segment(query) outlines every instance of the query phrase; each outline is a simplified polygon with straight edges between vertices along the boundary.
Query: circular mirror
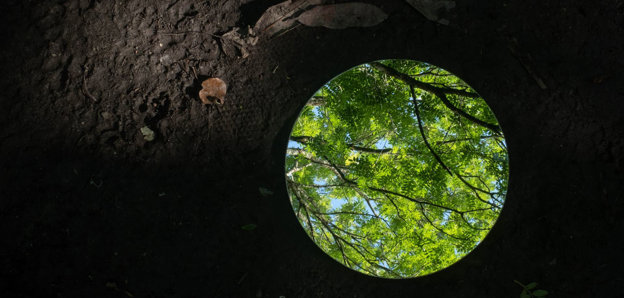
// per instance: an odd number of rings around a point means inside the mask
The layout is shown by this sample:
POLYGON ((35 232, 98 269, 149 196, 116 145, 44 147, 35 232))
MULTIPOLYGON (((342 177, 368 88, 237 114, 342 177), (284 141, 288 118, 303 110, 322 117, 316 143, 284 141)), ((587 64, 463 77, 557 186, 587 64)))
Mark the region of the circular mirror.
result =
POLYGON ((349 268, 373 276, 388 278, 405 278, 426 275, 448 267, 470 252, 482 241, 494 224, 503 206, 508 183, 508 156, 504 136, 493 113, 480 95, 457 76, 431 64, 409 60, 383 60, 357 66, 339 75, 320 88, 305 105, 291 132, 286 154, 285 173, 289 197, 296 216, 307 234, 328 255, 349 268))

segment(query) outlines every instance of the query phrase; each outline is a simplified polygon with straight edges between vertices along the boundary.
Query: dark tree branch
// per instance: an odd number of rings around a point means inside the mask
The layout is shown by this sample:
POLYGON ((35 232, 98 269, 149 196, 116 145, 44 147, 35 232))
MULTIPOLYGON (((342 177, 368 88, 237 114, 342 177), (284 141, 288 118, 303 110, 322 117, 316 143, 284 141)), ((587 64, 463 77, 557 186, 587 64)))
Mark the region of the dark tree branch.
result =
POLYGON ((392 152, 392 148, 383 148, 379 149, 363 147, 352 144, 347 144, 347 146, 353 150, 361 152, 371 153, 380 154, 392 152))
POLYGON ((304 144, 306 144, 310 142, 310 140, 314 137, 308 136, 293 136, 291 135, 289 139, 291 141, 298 142, 304 144))
MULTIPOLYGON (((418 200, 410 197, 406 195, 396 192, 384 189, 370 186, 367 186, 367 188, 381 193, 394 195, 408 200, 421 205, 427 205, 439 208, 460 214, 477 211, 491 209, 489 208, 485 208, 477 209, 462 211, 449 207, 422 200, 418 200)), ((334 172, 346 183, 352 185, 357 188, 359 188, 356 181, 346 178, 345 174, 334 164, 325 156, 322 157, 334 168, 334 172)), ((479 197, 480 200, 491 205, 491 203, 483 200, 479 197)))
POLYGON ((437 230, 442 233, 448 236, 457 240, 467 241, 468 239, 455 236, 448 233, 442 229, 436 226, 430 219, 427 215, 422 205, 420 205, 421 213, 425 218, 428 223, 437 230))
POLYGON ((293 192, 298 201, 300 206, 303 207, 304 211, 305 211, 307 220, 308 222, 308 226, 310 231, 310 235, 313 240, 316 241, 313 228, 313 224, 312 224, 308 209, 307 205, 304 203, 303 202, 301 198, 297 192, 297 190, 293 191, 293 192))
MULTIPOLYGON (((417 101, 416 101, 414 89, 411 85, 410 90, 411 93, 418 124, 421 135, 426 146, 441 166, 452 176, 454 175, 453 171, 443 162, 441 158, 433 149, 429 143, 424 132, 421 119, 417 101)), ((490 193, 483 190, 474 186, 464 179, 462 175, 458 174, 456 175, 460 180, 460 181, 470 188, 474 191, 476 196, 480 201, 490 205, 494 207, 500 208, 500 207, 487 201, 482 199, 475 191, 479 191, 491 195, 490 193)))
MULTIPOLYGON (((476 140, 477 138, 459 138, 461 139, 453 139, 444 141, 440 141, 436 142, 436 146, 437 145, 452 143, 465 141, 476 140)), ((478 137, 478 140, 479 139, 498 138, 502 137, 499 135, 485 135, 478 137)))
MULTIPOLYGON (((377 263, 373 260, 373 261, 369 260, 364 253, 359 250, 355 245, 347 241, 343 238, 331 232, 329 232, 333 234, 332 235, 345 244, 350 247, 361 256, 368 263, 372 266, 375 267, 379 268, 396 277, 401 277, 401 275, 395 272, 391 269, 381 265, 377 263)), ((368 255, 374 256, 373 254, 367 251, 368 255)), ((363 247, 359 247, 365 250, 366 251, 367 250, 363 247)))
POLYGON ((380 72, 396 78, 402 81, 407 84, 428 92, 434 93, 438 92, 442 92, 446 94, 451 94, 474 98, 478 98, 479 96, 477 93, 471 92, 461 89, 457 89, 441 87, 437 87, 431 83, 426 83, 415 79, 411 76, 400 72, 392 67, 385 65, 379 62, 373 62, 369 64, 378 71, 380 72))
MULTIPOLYGON (((392 152, 392 148, 382 148, 380 149, 364 147, 349 143, 346 146, 353 150, 361 152, 372 153, 387 153, 392 152)), ((311 141, 312 137, 310 136, 290 136, 289 140, 297 142, 303 144, 307 144, 311 141)))
POLYGON ((455 106, 450 102, 446 96, 446 94, 442 92, 438 92, 436 95, 449 109, 453 111, 474 123, 490 130, 497 134, 501 133, 500 127, 496 124, 486 122, 475 117, 467 113, 459 108, 455 106))
POLYGON ((342 184, 326 184, 322 185, 312 184, 298 184, 303 187, 314 188, 322 188, 339 187, 343 187, 346 185, 342 184))
POLYGON ((464 222, 471 228, 475 230, 490 230, 487 228, 479 228, 474 226, 466 219, 464 214, 462 214, 461 217, 464 222))
MULTIPOLYGON (((393 231, 389 222, 384 218, 376 214, 361 213, 357 212, 339 211, 333 211, 335 212, 320 213, 320 212, 317 214, 330 215, 337 215, 342 214, 355 215, 371 217, 375 218, 383 222, 394 235, 398 237, 398 236, 395 231, 393 231)), ((352 233, 344 231, 342 231, 350 234, 352 233)))
POLYGON ((450 94, 475 98, 479 98, 479 94, 458 89, 436 87, 434 85, 419 81, 390 67, 378 62, 373 62, 369 64, 382 73, 389 75, 398 79, 410 86, 432 93, 440 99, 447 108, 478 125, 482 126, 493 131, 498 134, 500 134, 500 127, 496 124, 486 122, 475 117, 469 114, 452 104, 448 99, 446 95, 450 94))
POLYGON ((424 132, 417 101, 415 95, 414 89, 413 86, 410 86, 410 91, 411 93, 414 106, 415 113, 417 118, 418 125, 420 133, 426 146, 434 157, 443 168, 452 176, 453 176, 453 174, 449 167, 447 167, 445 163, 441 160, 440 156, 435 152, 429 143, 424 132))
POLYGON ((478 192, 481 192, 490 196, 493 194, 480 188, 476 187, 463 178, 465 177, 464 176, 457 174, 457 176, 460 180, 463 183, 471 189, 475 195, 478 200, 491 206, 495 208, 499 209, 502 207, 483 199, 479 196, 478 192))
MULTIPOLYGON (((288 147, 287 152, 291 152, 288 154, 295 155, 299 155, 315 164, 317 164, 330 169, 333 171, 333 169, 332 165, 323 162, 313 157, 311 153, 303 149, 295 148, 289 148, 288 147), (291 154, 294 153, 296 154, 291 154)), ((343 166, 339 166, 339 168, 346 170, 348 170, 347 168, 343 166)))
POLYGON ((436 93, 452 94, 474 98, 478 98, 479 96, 477 93, 465 91, 466 90, 447 88, 437 87, 432 84, 427 83, 419 81, 406 74, 400 72, 395 69, 383 64, 379 62, 373 62, 369 64, 382 73, 389 75, 398 79, 409 85, 425 91, 427 91, 435 94, 436 93))
POLYGON ((384 195, 386 198, 386 199, 390 201, 393 206, 394 206, 398 217, 402 219, 404 222, 406 221, 404 217, 401 214, 399 208, 394 201, 389 195, 384 193, 384 195))
MULTIPOLYGON (((330 227, 326 220, 319 216, 319 219, 321 223, 327 230, 331 235, 334 239, 334 243, 336 244, 343 254, 343 257, 347 257, 344 254, 344 249, 342 246, 341 242, 345 244, 350 247, 364 259, 371 266, 380 268, 388 273, 397 277, 401 277, 399 274, 388 268, 380 265, 368 259, 366 255, 362 252, 353 244, 336 234, 330 227)), ((368 252, 369 255, 374 256, 372 253, 368 252)), ((366 248, 361 247, 362 249, 366 248)), ((373 274, 376 275, 378 274, 373 274)))
POLYGON ((345 175, 341 170, 341 169, 331 162, 328 157, 324 156, 322 156, 330 165, 332 167, 336 170, 335 171, 341 179, 342 180, 348 184, 357 185, 357 183, 353 180, 348 179, 345 175))
POLYGON ((376 216, 374 217, 379 217, 375 210, 370 202, 371 199, 363 192, 357 187, 354 188, 354 190, 363 197, 372 213, 376 216))

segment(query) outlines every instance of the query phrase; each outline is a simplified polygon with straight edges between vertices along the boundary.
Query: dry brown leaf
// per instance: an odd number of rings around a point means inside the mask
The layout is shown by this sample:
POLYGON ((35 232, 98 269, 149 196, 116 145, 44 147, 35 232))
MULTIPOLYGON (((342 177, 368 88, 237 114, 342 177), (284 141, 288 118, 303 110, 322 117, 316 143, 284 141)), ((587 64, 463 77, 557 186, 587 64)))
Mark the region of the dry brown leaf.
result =
POLYGON ((432 21, 437 22, 444 25, 448 25, 449 21, 446 19, 440 18, 440 10, 449 10, 455 7, 455 2, 447 0, 407 0, 405 1, 418 11, 429 20, 432 21))
POLYGON ((199 92, 199 97, 203 104, 223 104, 225 96, 227 91, 227 87, 226 83, 222 80, 218 78, 210 78, 203 81, 202 84, 202 88, 199 92))
POLYGON ((301 14, 297 19, 302 24, 313 27, 321 26, 332 29, 342 29, 350 27, 369 27, 374 26, 384 21, 389 16, 376 6, 369 4, 357 2, 351 2, 349 3, 317 6, 301 14))
POLYGON ((326 0, 304 0, 294 1, 288 0, 268 8, 256 23, 253 29, 257 34, 267 34, 271 36, 291 28, 296 25, 295 19, 291 17, 299 12, 309 8, 310 6, 322 4, 326 0))
POLYGON ((237 27, 234 27, 233 29, 226 33, 221 36, 222 44, 223 49, 226 55, 233 57, 238 57, 245 58, 249 55, 249 51, 251 47, 255 46, 258 40, 258 38, 254 36, 252 29, 248 27, 247 31, 244 35, 239 32, 241 30, 237 27))

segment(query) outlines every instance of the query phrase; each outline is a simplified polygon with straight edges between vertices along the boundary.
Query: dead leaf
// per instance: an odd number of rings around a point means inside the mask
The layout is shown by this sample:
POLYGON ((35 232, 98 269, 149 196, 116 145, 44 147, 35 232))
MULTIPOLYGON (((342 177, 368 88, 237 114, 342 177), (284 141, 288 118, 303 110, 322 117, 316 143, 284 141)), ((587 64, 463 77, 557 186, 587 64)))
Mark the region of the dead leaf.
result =
POLYGON ((324 4, 325 0, 306 0, 294 1, 289 0, 270 7, 266 10, 254 26, 254 31, 258 34, 268 34, 269 36, 273 36, 278 33, 290 29, 296 25, 296 20, 293 16, 302 11, 314 5, 324 4))
POLYGON ((155 132, 147 126, 143 126, 145 127, 140 128, 140 131, 146 141, 153 141, 155 138, 155 132))
POLYGON ((247 33, 243 35, 239 31, 241 30, 237 27, 234 27, 233 29, 226 33, 221 36, 224 52, 229 56, 233 56, 245 58, 249 55, 249 48, 253 46, 257 43, 258 39, 253 33, 253 31, 249 26, 247 29, 247 33))
POLYGON ((442 0, 407 0, 405 1, 418 11, 429 20, 445 25, 449 25, 449 20, 440 17, 440 11, 444 10, 448 11, 456 6, 456 4, 454 1, 442 0))
POLYGON ((210 78, 203 81, 202 84, 202 88, 199 92, 199 97, 203 104, 223 104, 225 95, 227 91, 227 87, 226 83, 222 80, 218 78, 210 78))
POLYGON ((342 29, 350 27, 369 27, 374 26, 384 21, 389 16, 376 6, 369 4, 357 2, 352 2, 348 3, 317 6, 301 14, 296 20, 307 26, 314 27, 321 26, 332 29, 342 29))
POLYGON ((263 187, 259 187, 259 189, 258 189, 261 195, 265 197, 271 196, 275 193, 274 192, 268 189, 263 187))

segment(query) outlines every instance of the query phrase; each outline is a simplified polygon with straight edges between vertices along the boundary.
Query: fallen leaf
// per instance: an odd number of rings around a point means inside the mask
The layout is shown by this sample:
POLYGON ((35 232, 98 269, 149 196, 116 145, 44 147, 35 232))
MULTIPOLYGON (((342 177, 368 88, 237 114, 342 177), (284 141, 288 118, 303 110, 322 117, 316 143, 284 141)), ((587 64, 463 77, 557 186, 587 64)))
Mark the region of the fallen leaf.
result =
POLYGON ((297 19, 301 24, 312 27, 316 27, 321 26, 332 29, 342 29, 350 27, 369 27, 374 26, 384 21, 389 16, 376 6, 369 4, 357 2, 352 2, 348 3, 317 6, 301 14, 297 19))
POLYGON ((258 189, 261 195, 265 197, 271 196, 275 193, 274 192, 268 189, 263 187, 259 187, 259 189, 258 189))
POLYGON ((222 80, 218 78, 210 78, 203 81, 202 84, 202 88, 199 92, 199 97, 203 104, 223 104, 225 96, 227 91, 227 87, 226 83, 222 80))
POLYGON ((271 36, 283 31, 290 29, 296 25, 296 21, 293 16, 311 6, 321 4, 325 2, 324 0, 308 0, 294 1, 288 0, 268 8, 259 19, 254 26, 254 32, 261 34, 267 34, 271 36))
POLYGON ((429 20, 432 21, 437 22, 444 25, 448 25, 449 21, 440 17, 440 11, 445 10, 447 11, 455 7, 456 3, 454 1, 442 0, 407 0, 405 1, 418 11, 429 20))
POLYGON ((241 226, 241 229, 249 231, 254 230, 257 228, 257 225, 252 223, 250 224, 248 224, 241 226))
POLYGON ((221 36, 224 52, 229 56, 239 56, 245 59, 249 54, 249 49, 257 43, 258 37, 254 36, 253 30, 249 27, 247 29, 247 33, 241 34, 239 27, 234 27, 233 29, 226 33, 221 36), (238 54, 234 49, 238 49, 238 54))
POLYGON ((140 127, 140 131, 146 141, 153 141, 155 138, 155 132, 148 127, 149 126, 145 126, 141 128, 140 127))

